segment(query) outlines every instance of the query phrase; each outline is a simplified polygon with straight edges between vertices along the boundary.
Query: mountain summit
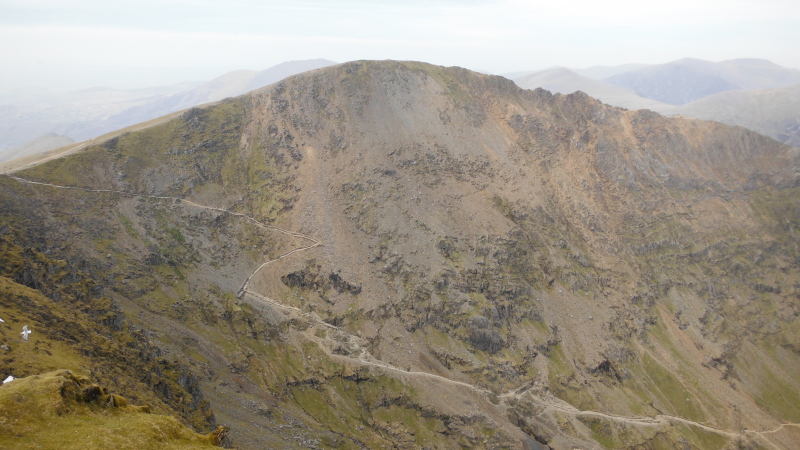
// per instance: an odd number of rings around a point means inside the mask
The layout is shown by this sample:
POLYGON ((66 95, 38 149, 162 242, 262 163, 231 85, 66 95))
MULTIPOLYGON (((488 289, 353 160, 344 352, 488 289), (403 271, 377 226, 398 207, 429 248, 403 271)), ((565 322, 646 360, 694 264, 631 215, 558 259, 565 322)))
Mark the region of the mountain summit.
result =
MULTIPOLYGON (((119 311, 109 329, 140 329, 159 351, 151 354, 186 396, 164 404, 183 417, 197 417, 201 395, 213 411, 213 420, 193 426, 201 433, 225 424, 236 447, 569 448, 792 446, 800 442, 800 382, 799 285, 800 174, 798 150, 741 128, 607 106, 584 94, 554 95, 544 90, 523 90, 505 78, 414 62, 364 61, 338 65, 295 76, 263 89, 207 107, 189 109, 176 119, 117 137, 73 155, 0 178, 1 225, 8 279, 57 297, 60 289, 86 287, 69 305, 80 310, 88 302, 104 302, 119 311), (49 259, 66 261, 62 278, 54 278, 41 262, 49 259)), ((164 393, 142 373, 140 382, 162 398, 164 393)), ((0 368, 25 376, 12 360, 0 368)))

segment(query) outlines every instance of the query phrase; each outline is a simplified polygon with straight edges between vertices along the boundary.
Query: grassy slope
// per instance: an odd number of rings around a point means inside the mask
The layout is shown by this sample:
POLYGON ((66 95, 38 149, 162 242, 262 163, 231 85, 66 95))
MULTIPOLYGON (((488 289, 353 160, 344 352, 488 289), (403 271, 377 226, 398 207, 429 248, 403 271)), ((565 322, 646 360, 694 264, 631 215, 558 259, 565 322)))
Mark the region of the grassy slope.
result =
POLYGON ((128 405, 125 398, 111 394, 99 386, 91 384, 87 379, 73 375, 70 371, 62 370, 17 379, 0 387, 0 440, 6 449, 29 448, 58 449, 104 448, 109 449, 188 449, 216 447, 222 429, 208 435, 198 435, 172 417, 148 413, 150 409, 128 405))

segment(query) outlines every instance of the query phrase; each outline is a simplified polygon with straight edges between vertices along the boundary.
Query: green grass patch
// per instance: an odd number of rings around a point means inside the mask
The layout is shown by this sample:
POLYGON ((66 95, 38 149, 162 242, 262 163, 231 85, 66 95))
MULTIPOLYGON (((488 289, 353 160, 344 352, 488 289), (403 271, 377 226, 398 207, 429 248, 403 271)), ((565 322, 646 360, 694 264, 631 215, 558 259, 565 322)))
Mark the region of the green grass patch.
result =
POLYGON ((181 244, 185 244, 186 240, 184 236, 179 229, 175 228, 168 228, 168 234, 176 241, 181 244))
POLYGON ((196 434, 173 417, 146 413, 146 409, 128 405, 124 398, 103 393, 97 386, 97 396, 88 396, 85 392, 93 386, 85 379, 77 377, 66 371, 58 371, 18 379, 0 387, 0 440, 4 449, 27 449, 31 448, 58 449, 110 448, 121 449, 187 449, 215 447, 212 436, 196 434))
POLYGON ((593 418, 580 418, 581 421, 590 428, 592 438, 605 448, 609 449, 620 448, 614 437, 613 427, 601 419, 591 417, 593 418))
POLYGON ((126 216, 117 210, 116 214, 118 219, 123 226, 127 234, 137 240, 142 240, 142 238, 138 231, 136 230, 132 221, 126 216))
POLYGON ((642 366, 645 372, 657 391, 668 404, 676 415, 688 419, 700 422, 705 419, 705 415, 697 401, 692 399, 692 395, 685 385, 668 370, 653 359, 649 354, 645 353, 642 359, 642 366))
POLYGON ((682 436, 697 446, 697 448, 706 449, 718 449, 727 448, 730 444, 730 439, 720 434, 716 433, 694 426, 683 424, 675 424, 676 427, 682 436))
MULTIPOLYGON (((769 356, 766 362, 760 365, 758 372, 759 376, 758 381, 759 386, 757 388, 754 396, 757 404, 761 407, 778 417, 788 422, 800 423, 800 394, 795 386, 787 382, 781 377, 777 376, 770 368, 771 364, 780 365, 781 364, 775 356, 775 350, 769 350, 763 353, 769 356)), ((735 359, 735 365, 740 367, 740 361, 735 359)))
POLYGON ((597 409, 596 401, 589 393, 580 387, 575 386, 575 374, 563 349, 561 344, 558 344, 552 348, 552 352, 549 358, 548 373, 548 378, 551 391, 559 398, 580 409, 597 409))

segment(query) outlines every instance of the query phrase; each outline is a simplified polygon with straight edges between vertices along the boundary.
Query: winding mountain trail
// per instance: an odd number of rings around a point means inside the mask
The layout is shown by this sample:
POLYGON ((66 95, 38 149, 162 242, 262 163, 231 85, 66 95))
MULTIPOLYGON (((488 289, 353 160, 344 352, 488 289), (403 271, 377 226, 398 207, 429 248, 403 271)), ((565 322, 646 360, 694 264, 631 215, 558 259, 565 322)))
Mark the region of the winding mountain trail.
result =
POLYGON ((764 434, 770 434, 775 433, 779 431, 785 427, 796 427, 800 428, 800 424, 798 423, 786 423, 780 425, 772 430, 762 431, 746 430, 745 433, 764 434))
MULTIPOLYGON (((330 330, 340 333, 340 337, 357 349, 358 356, 334 354, 325 338, 319 338, 310 333, 303 333, 308 339, 315 342, 332 358, 343 359, 356 364, 374 367, 408 376, 421 377, 443 382, 472 390, 488 397, 493 394, 490 390, 468 383, 455 380, 428 372, 406 370, 381 361, 368 352, 360 338, 319 318, 316 314, 280 302, 248 289, 253 277, 269 264, 279 261, 296 253, 309 250, 324 244, 312 237, 261 222, 246 214, 232 211, 222 208, 204 205, 178 197, 149 195, 110 189, 96 189, 67 186, 29 180, 14 176, 6 175, 17 182, 60 189, 81 191, 92 193, 110 193, 128 197, 136 197, 159 200, 166 200, 194 207, 218 212, 242 218, 264 229, 269 229, 294 238, 308 241, 311 244, 293 249, 275 258, 263 262, 246 278, 238 292, 238 297, 249 295, 258 300, 276 307, 297 317, 302 317, 330 330)), ((667 425, 675 422, 694 427, 733 439, 749 434, 757 436, 777 448, 781 448, 764 435, 777 433, 787 427, 800 427, 800 423, 784 423, 772 429, 759 431, 746 429, 739 432, 718 428, 680 417, 663 414, 650 417, 624 416, 589 410, 581 410, 556 397, 544 398, 529 391, 529 386, 524 386, 497 396, 502 401, 509 398, 522 399, 526 397, 543 407, 545 411, 555 411, 575 416, 591 416, 635 426, 645 426, 650 427, 667 425)))
POLYGON ((250 295, 266 303, 268 303, 298 316, 306 318, 315 322, 319 325, 338 332, 346 334, 350 344, 356 344, 354 345, 359 351, 357 357, 331 354, 330 350, 324 339, 313 337, 313 333, 307 333, 306 337, 318 344, 332 357, 340 359, 344 359, 357 364, 370 366, 390 371, 412 376, 425 377, 471 389, 485 395, 490 395, 491 391, 476 386, 471 384, 450 379, 433 373, 407 370, 384 362, 376 358, 365 349, 361 339, 340 328, 326 322, 315 315, 304 311, 295 307, 283 304, 273 299, 249 290, 243 290, 242 293, 250 295))
POLYGON ((653 417, 641 416, 625 416, 600 412, 591 410, 581 410, 560 399, 554 397, 544 398, 529 392, 523 388, 511 391, 500 396, 502 398, 515 398, 520 399, 527 395, 532 398, 534 402, 544 406, 548 409, 576 416, 591 416, 628 424, 640 426, 660 426, 672 422, 678 422, 703 429, 707 431, 733 438, 740 436, 740 434, 733 431, 713 427, 705 424, 680 417, 662 414, 653 417))
POLYGON ((746 429, 739 432, 719 428, 677 416, 665 414, 660 414, 653 417, 645 416, 625 416, 590 410, 581 410, 562 400, 553 396, 546 398, 530 393, 526 386, 508 392, 499 396, 501 398, 515 398, 520 399, 528 395, 535 403, 544 406, 546 410, 556 411, 575 416, 584 416, 595 417, 636 426, 660 426, 676 422, 733 439, 740 437, 746 434, 757 435, 774 446, 776 445, 763 435, 774 434, 786 427, 800 427, 799 423, 784 423, 772 429, 759 431, 746 429))
POLYGON ((612 414, 589 410, 580 410, 559 399, 545 399, 534 397, 541 403, 552 410, 556 410, 561 412, 578 416, 591 416, 628 424, 642 426, 658 426, 673 422, 678 422, 731 438, 739 437, 742 434, 732 431, 718 428, 680 417, 662 414, 651 417, 624 416, 612 414))

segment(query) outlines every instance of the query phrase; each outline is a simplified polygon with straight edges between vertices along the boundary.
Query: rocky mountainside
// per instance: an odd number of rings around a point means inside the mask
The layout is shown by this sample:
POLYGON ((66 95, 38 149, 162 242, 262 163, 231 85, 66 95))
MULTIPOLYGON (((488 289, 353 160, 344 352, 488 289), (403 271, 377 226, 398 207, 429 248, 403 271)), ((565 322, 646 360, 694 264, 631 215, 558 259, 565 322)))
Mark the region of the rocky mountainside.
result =
MULTIPOLYGON (((216 424, 229 426, 231 443, 240 448, 288 447, 503 448, 652 448, 795 447, 800 441, 800 327, 800 243, 800 152, 745 129, 607 106, 584 94, 561 95, 521 89, 508 79, 419 63, 386 61, 347 63, 290 78, 262 90, 185 113, 173 120, 120 136, 75 154, 0 178, 0 230, 20 261, 6 276, 29 289, 48 286, 24 270, 42 257, 91 276, 94 287, 72 302, 61 299, 57 289, 44 293, 53 303, 91 313, 85 302, 101 302, 116 311, 112 329, 139 330, 156 349, 152 362, 169 366, 198 383, 184 402, 161 402, 188 423, 204 410, 194 397, 208 401, 216 424)), ((157 384, 143 375, 118 391, 142 391, 159 400, 157 384)), ((126 345, 138 349, 144 339, 133 332, 126 345)), ((73 286, 77 279, 59 277, 53 283, 73 286)), ((95 371, 86 375, 101 381, 109 376, 95 371)), ((15 359, 6 363, 6 371, 19 370, 15 359)), ((17 342, 15 351, 36 356, 17 342)))

